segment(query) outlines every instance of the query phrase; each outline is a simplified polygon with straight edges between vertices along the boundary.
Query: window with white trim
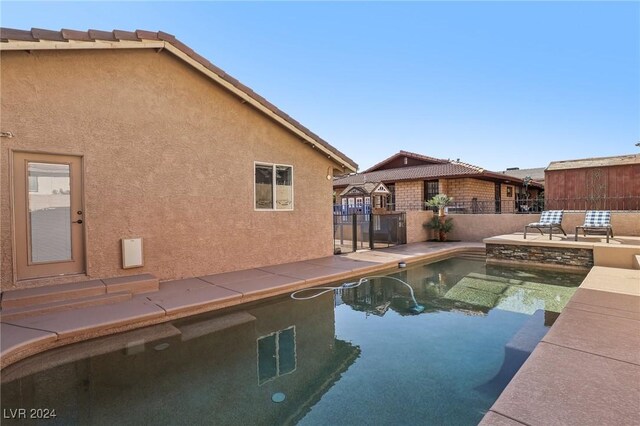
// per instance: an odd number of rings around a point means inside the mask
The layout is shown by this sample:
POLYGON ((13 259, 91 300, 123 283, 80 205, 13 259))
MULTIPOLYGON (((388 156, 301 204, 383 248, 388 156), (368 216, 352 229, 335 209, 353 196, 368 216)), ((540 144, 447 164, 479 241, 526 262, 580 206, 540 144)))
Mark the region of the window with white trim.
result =
POLYGON ((256 162, 254 165, 254 185, 255 210, 293 210, 293 167, 288 165, 261 163, 256 162))

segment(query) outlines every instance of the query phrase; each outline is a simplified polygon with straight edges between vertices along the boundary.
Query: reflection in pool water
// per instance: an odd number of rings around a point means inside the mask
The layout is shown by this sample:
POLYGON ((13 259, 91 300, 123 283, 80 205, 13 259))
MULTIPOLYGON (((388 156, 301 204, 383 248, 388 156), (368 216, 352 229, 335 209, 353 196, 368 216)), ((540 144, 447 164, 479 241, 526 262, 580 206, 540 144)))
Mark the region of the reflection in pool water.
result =
POLYGON ((305 302, 283 297, 216 314, 195 317, 56 349, 13 365, 2 371, 2 408, 55 408, 57 417, 46 424, 372 424, 476 424, 542 336, 584 276, 485 266, 483 261, 459 258, 405 269, 392 275, 410 284, 417 300, 426 309, 418 315, 410 309, 415 305, 405 284, 386 279, 373 279, 356 288, 325 294, 305 302))

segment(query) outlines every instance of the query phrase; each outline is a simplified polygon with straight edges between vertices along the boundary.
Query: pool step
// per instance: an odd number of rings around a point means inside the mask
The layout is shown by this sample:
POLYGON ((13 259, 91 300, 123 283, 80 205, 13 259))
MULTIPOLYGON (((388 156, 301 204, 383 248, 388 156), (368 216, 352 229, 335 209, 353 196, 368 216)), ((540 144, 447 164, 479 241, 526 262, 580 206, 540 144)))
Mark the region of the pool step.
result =
POLYGON ((503 363, 499 371, 491 380, 475 389, 492 394, 498 395, 506 386, 530 355, 538 344, 546 334, 548 330, 547 323, 548 319, 547 314, 544 310, 537 310, 523 325, 520 329, 504 347, 504 358, 503 363))
POLYGON ((186 341, 206 335, 226 329, 244 324, 250 323, 256 321, 257 318, 245 311, 242 311, 214 318, 177 326, 180 331, 182 341, 186 341))
POLYGON ((3 308, 0 314, 1 321, 8 321, 55 312, 59 312, 77 308, 102 305, 121 302, 131 299, 132 295, 128 292, 117 292, 119 293, 101 294, 103 295, 85 297, 34 305, 10 308, 3 308))
POLYGON ((0 306, 3 310, 13 308, 47 304, 58 302, 68 301, 113 293, 126 292, 132 294, 144 293, 158 291, 159 285, 158 279, 149 273, 131 276, 103 279, 98 279, 86 281, 6 291, 2 293, 2 299, 0 306))

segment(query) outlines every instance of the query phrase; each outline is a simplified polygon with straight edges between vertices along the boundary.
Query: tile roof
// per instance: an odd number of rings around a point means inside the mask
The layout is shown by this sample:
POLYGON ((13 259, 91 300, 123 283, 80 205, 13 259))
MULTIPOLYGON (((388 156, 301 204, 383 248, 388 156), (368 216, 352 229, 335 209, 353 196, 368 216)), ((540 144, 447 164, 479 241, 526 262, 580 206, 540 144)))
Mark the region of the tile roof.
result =
POLYGON ((413 180, 454 176, 477 175, 481 173, 479 169, 462 163, 448 162, 449 163, 426 165, 422 165, 375 171, 366 173, 366 172, 336 178, 334 181, 334 186, 339 186, 369 182, 389 182, 405 180, 413 180))
POLYGON ((418 160, 426 161, 436 163, 446 163, 450 161, 448 160, 435 158, 402 150, 397 153, 385 159, 362 172, 365 173, 376 170, 378 168, 400 157, 407 157, 412 158, 418 160))
POLYGON ((356 163, 327 142, 248 87, 229 75, 170 34, 161 31, 155 32, 142 30, 130 31, 115 30, 111 31, 104 31, 91 29, 87 31, 64 29, 58 31, 35 28, 24 30, 5 28, 0 28, 0 50, 74 49, 91 48, 127 48, 139 43, 139 47, 159 48, 171 46, 203 67, 218 78, 226 82, 276 116, 296 129, 309 139, 302 142, 311 144, 314 149, 317 144, 323 152, 335 161, 348 169, 355 171, 358 167, 356 163))
MULTIPOLYGON (((353 184, 362 184, 366 182, 380 182, 387 183, 399 181, 436 179, 441 178, 471 177, 496 181, 504 181, 507 179, 517 182, 522 183, 522 179, 486 170, 477 166, 457 161, 449 161, 445 163, 413 166, 358 173, 334 178, 333 187, 340 187, 353 184)), ((533 181, 532 186, 542 188, 544 187, 539 183, 533 181)))

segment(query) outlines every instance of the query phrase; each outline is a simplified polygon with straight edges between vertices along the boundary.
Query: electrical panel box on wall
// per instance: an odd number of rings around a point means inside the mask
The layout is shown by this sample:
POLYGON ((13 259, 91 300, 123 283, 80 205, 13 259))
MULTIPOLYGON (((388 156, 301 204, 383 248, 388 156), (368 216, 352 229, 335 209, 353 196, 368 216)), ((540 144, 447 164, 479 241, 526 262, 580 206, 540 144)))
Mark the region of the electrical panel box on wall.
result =
POLYGON ((123 269, 139 267, 143 266, 143 251, 142 238, 132 238, 128 239, 122 239, 122 265, 123 269))

